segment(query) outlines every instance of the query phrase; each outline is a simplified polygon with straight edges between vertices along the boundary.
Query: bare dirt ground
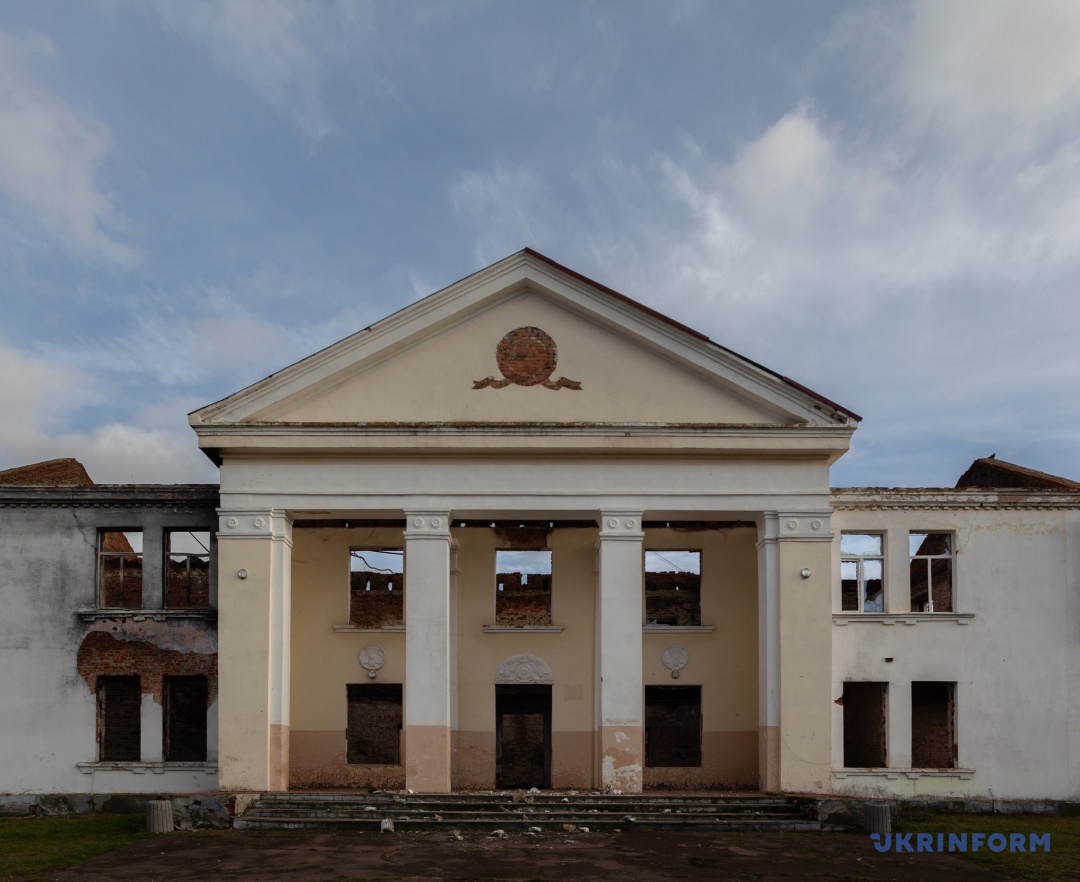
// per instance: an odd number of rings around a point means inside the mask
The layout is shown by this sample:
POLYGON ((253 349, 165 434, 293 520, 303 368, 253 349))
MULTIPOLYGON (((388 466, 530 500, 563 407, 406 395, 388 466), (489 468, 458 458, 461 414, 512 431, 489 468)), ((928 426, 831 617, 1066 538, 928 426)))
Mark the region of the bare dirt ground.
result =
POLYGON ((990 882, 1001 877, 958 855, 877 853, 865 834, 635 832, 514 835, 502 839, 479 833, 464 833, 460 841, 445 833, 401 833, 202 831, 149 837, 45 878, 62 882, 181 882, 189 880, 244 880, 248 882, 338 882, 357 880, 513 880, 521 882, 616 879, 625 882, 644 880, 743 880, 757 882, 804 880, 857 880, 990 882))

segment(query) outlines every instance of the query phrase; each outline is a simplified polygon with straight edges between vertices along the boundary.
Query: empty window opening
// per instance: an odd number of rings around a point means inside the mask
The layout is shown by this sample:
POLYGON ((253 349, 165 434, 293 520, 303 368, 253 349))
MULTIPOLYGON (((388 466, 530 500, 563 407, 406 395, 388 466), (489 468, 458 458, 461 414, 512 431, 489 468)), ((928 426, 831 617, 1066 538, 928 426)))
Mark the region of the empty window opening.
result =
POLYGON ((645 620, 647 624, 675 626, 696 626, 701 624, 701 552, 692 550, 645 551, 645 620))
POLYGON ((139 762, 141 754, 141 685, 139 676, 98 676, 97 686, 99 759, 103 761, 139 762))
POLYGON ((402 548, 351 548, 350 553, 350 623, 353 627, 366 628, 379 628, 404 625, 404 593, 405 589, 404 552, 402 548))
POLYGON ((496 786, 500 788, 551 787, 551 685, 496 685, 496 786))
POLYGON ((403 720, 402 684, 347 684, 347 697, 346 759, 349 764, 367 764, 400 765, 400 745, 403 720))
POLYGON ((165 676, 164 681, 164 710, 163 755, 166 762, 204 762, 207 758, 207 728, 208 682, 206 676, 165 676))
POLYGON ((210 606, 210 533, 206 531, 172 531, 167 534, 166 557, 166 578, 165 604, 167 608, 189 608, 204 609, 210 606))
POLYGON ((955 683, 945 682, 912 682, 912 768, 951 768, 957 766, 957 747, 955 729, 955 683))
POLYGON ((101 608, 122 608, 137 609, 142 607, 142 532, 138 530, 101 530, 98 536, 98 603, 101 608))
POLYGON ((841 537, 841 573, 842 611, 855 611, 869 613, 884 613, 883 573, 884 569, 883 536, 879 534, 866 534, 844 533, 841 537))
POLYGON ((911 609, 915 612, 954 612, 953 595, 953 568, 952 535, 948 533, 909 533, 910 563, 910 585, 911 609))
POLYGON ((843 715, 844 748, 843 763, 846 768, 882 768, 887 766, 886 711, 887 682, 845 682, 842 701, 843 715))
POLYGON ((701 752, 701 686, 645 686, 645 741, 646 767, 700 767, 702 763, 701 752))
POLYGON ((515 627, 551 625, 552 554, 550 550, 496 550, 495 623, 500 626, 515 627))

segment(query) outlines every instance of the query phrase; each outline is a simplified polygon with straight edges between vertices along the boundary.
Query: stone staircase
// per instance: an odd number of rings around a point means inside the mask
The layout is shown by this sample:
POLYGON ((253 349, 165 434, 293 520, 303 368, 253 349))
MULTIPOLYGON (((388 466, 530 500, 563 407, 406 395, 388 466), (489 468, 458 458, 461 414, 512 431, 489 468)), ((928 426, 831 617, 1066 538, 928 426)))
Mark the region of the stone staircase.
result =
POLYGON ((519 791, 443 794, 296 792, 262 794, 234 822, 235 829, 341 829, 379 831, 386 819, 392 822, 394 832, 443 830, 472 831, 540 832, 629 831, 634 829, 700 831, 832 831, 846 829, 813 820, 809 801, 777 796, 746 795, 618 795, 595 792, 519 791))

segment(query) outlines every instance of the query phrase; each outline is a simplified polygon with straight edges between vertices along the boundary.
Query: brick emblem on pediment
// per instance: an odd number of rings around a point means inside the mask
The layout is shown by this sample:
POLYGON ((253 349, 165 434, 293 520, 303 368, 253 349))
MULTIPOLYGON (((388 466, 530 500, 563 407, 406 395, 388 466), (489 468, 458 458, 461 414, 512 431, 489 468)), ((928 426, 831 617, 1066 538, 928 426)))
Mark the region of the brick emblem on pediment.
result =
POLYGON ((581 382, 562 377, 557 380, 551 379, 557 365, 557 345, 550 335, 538 328, 529 326, 514 329, 505 335, 496 347, 496 359, 503 378, 498 380, 491 376, 474 382, 473 389, 494 388, 503 388, 510 385, 529 386, 539 385, 552 390, 564 389, 581 390, 581 382))

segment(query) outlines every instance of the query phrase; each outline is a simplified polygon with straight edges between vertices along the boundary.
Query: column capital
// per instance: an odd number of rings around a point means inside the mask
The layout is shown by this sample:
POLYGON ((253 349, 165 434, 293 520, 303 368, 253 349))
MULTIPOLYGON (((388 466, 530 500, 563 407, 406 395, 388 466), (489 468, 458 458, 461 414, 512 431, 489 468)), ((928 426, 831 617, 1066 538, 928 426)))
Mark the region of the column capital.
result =
POLYGON ((617 539, 641 541, 644 536, 642 525, 643 511, 613 510, 599 512, 598 519, 600 540, 608 540, 617 539))
POLYGON ((450 539, 450 512, 446 510, 404 510, 406 524, 404 532, 405 539, 431 538, 450 539))
POLYGON ((218 509, 219 518, 218 538, 272 539, 281 540, 291 544, 293 519, 289 513, 282 509, 243 510, 218 509))
POLYGON ((759 534, 758 544, 780 541, 831 542, 833 538, 831 527, 831 510, 804 510, 800 511, 764 511, 758 520, 759 534))

